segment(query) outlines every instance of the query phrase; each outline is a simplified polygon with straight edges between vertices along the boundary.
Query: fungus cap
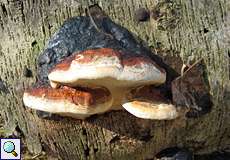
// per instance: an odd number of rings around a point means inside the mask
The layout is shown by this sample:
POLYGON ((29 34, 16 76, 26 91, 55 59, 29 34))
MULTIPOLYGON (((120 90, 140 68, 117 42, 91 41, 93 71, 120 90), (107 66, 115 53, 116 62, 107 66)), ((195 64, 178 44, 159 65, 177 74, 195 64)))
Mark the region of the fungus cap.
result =
POLYGON ((112 98, 110 92, 106 89, 101 87, 93 88, 77 88, 77 89, 64 86, 60 88, 56 89, 51 88, 47 87, 43 87, 33 88, 26 91, 23 96, 23 100, 25 105, 31 108, 52 113, 55 113, 76 118, 83 119, 90 116, 90 115, 103 113, 109 110, 112 104, 112 98))
POLYGON ((162 95, 159 90, 156 89, 149 86, 143 86, 145 87, 140 87, 132 90, 127 94, 125 102, 122 105, 126 110, 135 116, 140 118, 147 119, 165 120, 174 119, 178 117, 178 112, 176 108, 173 104, 169 103, 171 102, 163 97, 166 97, 162 95))
POLYGON ((159 84, 164 83, 166 79, 166 75, 165 70, 161 68, 153 61, 149 57, 141 56, 129 53, 125 53, 109 48, 101 48, 97 49, 91 49, 83 51, 79 53, 74 54, 56 65, 49 73, 48 77, 52 84, 59 83, 71 85, 88 84, 90 83, 99 85, 103 84, 105 86, 113 85, 116 86, 123 86, 128 87, 141 85, 146 84, 159 84))

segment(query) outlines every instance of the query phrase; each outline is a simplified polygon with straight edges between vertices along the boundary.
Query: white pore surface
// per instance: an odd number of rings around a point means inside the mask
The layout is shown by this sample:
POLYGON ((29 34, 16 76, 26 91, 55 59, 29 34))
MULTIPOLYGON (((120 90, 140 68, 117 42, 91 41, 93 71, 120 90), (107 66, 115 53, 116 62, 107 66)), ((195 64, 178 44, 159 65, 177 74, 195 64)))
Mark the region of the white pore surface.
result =
POLYGON ((23 99, 24 103, 26 106, 34 109, 48 112, 53 113, 62 114, 67 116, 69 115, 76 118, 82 119, 90 116, 90 115, 103 113, 107 111, 108 111, 112 104, 112 99, 109 101, 101 104, 97 104, 94 106, 87 106, 77 105, 68 101, 69 100, 56 100, 48 99, 44 97, 39 97, 31 96, 30 94, 26 93, 24 93, 23 99))
POLYGON ((123 104, 122 106, 130 113, 137 117, 145 119, 165 120, 167 120, 174 119, 178 117, 178 113, 176 109, 176 107, 171 104, 157 103, 144 102, 136 101, 131 101, 133 102, 128 102, 123 104))

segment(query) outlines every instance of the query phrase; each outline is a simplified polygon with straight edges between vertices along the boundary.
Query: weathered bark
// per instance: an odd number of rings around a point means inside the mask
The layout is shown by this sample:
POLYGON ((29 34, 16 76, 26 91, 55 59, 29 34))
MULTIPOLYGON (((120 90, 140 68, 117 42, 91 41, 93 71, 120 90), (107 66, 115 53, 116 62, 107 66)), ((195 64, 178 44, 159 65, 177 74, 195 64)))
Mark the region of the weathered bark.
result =
POLYGON ((226 0, 186 0, 166 1, 143 0, 138 1, 126 0, 105 1, 99 0, 91 2, 74 0, 57 0, 53 1, 47 0, 0 0, 0 76, 8 90, 0 90, 1 115, 4 122, 5 135, 17 135, 23 137, 23 142, 31 154, 35 155, 45 151, 50 159, 145 159, 154 157, 155 153, 164 148, 172 146, 183 146, 192 150, 196 153, 207 153, 212 151, 230 148, 230 111, 229 106, 230 102, 229 71, 230 21, 227 12, 230 8, 230 3, 226 0), (34 112, 23 106, 22 101, 23 89, 36 81, 36 58, 44 47, 47 40, 67 18, 82 14, 87 5, 98 3, 114 21, 124 26, 144 40, 157 52, 161 49, 168 57, 175 56, 180 56, 185 62, 191 55, 197 59, 203 57, 207 65, 209 73, 209 79, 214 105, 212 112, 200 118, 194 119, 179 119, 171 121, 159 121, 143 120, 136 118, 124 111, 117 111, 98 116, 94 116, 85 121, 76 120, 65 118, 57 120, 49 120, 39 119, 34 112), (155 12, 149 22, 137 24, 133 19, 134 11, 140 7, 145 7, 156 10, 160 8, 160 15, 155 12), (33 78, 23 77, 24 65, 33 70, 33 78))

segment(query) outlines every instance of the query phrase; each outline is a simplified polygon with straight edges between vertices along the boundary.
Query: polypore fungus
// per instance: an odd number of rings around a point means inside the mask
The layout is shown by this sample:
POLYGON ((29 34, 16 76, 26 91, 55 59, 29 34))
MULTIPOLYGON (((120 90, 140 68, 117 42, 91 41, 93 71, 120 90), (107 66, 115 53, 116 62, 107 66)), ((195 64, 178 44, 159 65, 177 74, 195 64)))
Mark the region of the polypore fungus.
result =
POLYGON ((132 88, 142 85, 153 84, 158 85, 165 82, 166 78, 165 70, 161 68, 148 57, 140 56, 127 52, 127 53, 109 48, 101 48, 99 49, 94 49, 86 50, 82 52, 74 54, 55 66, 51 71, 48 76, 48 77, 51 82, 52 86, 66 85, 71 86, 103 86, 109 89, 112 94, 114 100, 113 105, 113 109, 119 109, 127 91, 132 88))
POLYGON ((71 88, 66 86, 56 89, 51 88, 47 87, 43 87, 39 87, 26 90, 23 97, 24 104, 29 107, 35 109, 48 112, 61 114, 63 115, 70 116, 76 118, 83 119, 90 116, 90 115, 103 113, 107 111, 111 107, 112 103, 112 97, 109 91, 105 88, 100 87, 94 88, 71 88))
POLYGON ((166 75, 164 69, 159 67, 157 64, 148 57, 138 55, 127 52, 127 53, 109 48, 100 48, 98 49, 93 49, 87 50, 74 54, 55 66, 51 71, 48 76, 49 80, 53 82, 65 84, 69 85, 82 84, 95 84, 99 85, 103 83, 105 85, 109 88, 113 86, 132 86, 130 87, 146 84, 160 84, 164 83, 166 79, 166 75))
POLYGON ((45 49, 38 59, 38 84, 50 85, 52 87, 45 87, 42 85, 25 91, 23 99, 26 106, 39 110, 73 117, 83 119, 94 114, 99 114, 111 110, 118 109, 122 109, 122 105, 128 112, 138 117, 148 119, 173 119, 179 116, 178 108, 172 100, 171 81, 176 78, 171 74, 169 67, 160 58, 145 47, 126 29, 116 24, 108 17, 104 13, 101 9, 96 7, 92 12, 94 13, 86 16, 81 16, 69 19, 63 25, 52 37, 49 41, 45 49))
POLYGON ((145 119, 156 119, 160 120, 173 119, 177 118, 179 114, 177 109, 175 105, 173 105, 171 101, 164 96, 159 89, 149 86, 146 86, 142 87, 136 88, 132 90, 126 95, 126 99, 124 103, 122 105, 126 110, 137 117, 145 119))

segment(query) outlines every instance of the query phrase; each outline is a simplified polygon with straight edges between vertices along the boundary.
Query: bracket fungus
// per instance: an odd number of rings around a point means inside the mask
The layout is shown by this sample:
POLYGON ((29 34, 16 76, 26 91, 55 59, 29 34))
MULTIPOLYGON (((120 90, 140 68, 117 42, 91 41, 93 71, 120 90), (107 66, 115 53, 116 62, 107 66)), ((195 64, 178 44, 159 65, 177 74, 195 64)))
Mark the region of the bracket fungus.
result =
POLYGON ((141 87, 135 88, 130 91, 130 93, 129 91, 125 97, 126 98, 123 104, 122 105, 126 110, 137 117, 145 119, 156 119, 160 120, 169 119, 174 119, 179 116, 178 115, 178 109, 172 104, 170 100, 165 97, 163 93, 161 93, 160 89, 155 88, 155 87, 148 86, 145 86, 141 87))
POLYGON ((24 102, 27 106, 32 108, 37 109, 48 112, 55 113, 82 119, 94 114, 98 114, 106 112, 112 104, 112 98, 108 90, 105 88, 100 87, 96 88, 72 88, 65 86, 55 89, 47 87, 40 87, 38 88, 34 88, 27 90, 24 94, 24 102))
POLYGON ((52 36, 43 52, 38 59, 38 87, 32 88, 25 91, 23 99, 25 105, 31 108, 43 111, 74 117, 79 119, 83 119, 95 114, 100 114, 110 110, 125 109, 132 114, 138 117, 148 119, 172 119, 176 118, 180 115, 178 107, 174 103, 171 96, 166 96, 164 92, 170 92, 169 95, 172 93, 171 88, 171 82, 176 77, 170 77, 169 67, 156 55, 138 41, 134 37, 128 30, 115 23, 97 6, 93 6, 88 10, 93 12, 85 16, 74 17, 66 21, 60 29, 52 36))
POLYGON ((97 49, 92 49, 83 51, 72 55, 61 62, 54 67, 49 73, 48 77, 53 87, 62 85, 75 86, 103 86, 109 89, 113 97, 113 109, 119 109, 126 92, 130 89, 142 85, 153 84, 157 85, 165 82, 166 76, 164 69, 162 69, 155 63, 150 58, 133 54, 128 52, 126 53, 112 49, 108 48, 101 48, 97 49))

